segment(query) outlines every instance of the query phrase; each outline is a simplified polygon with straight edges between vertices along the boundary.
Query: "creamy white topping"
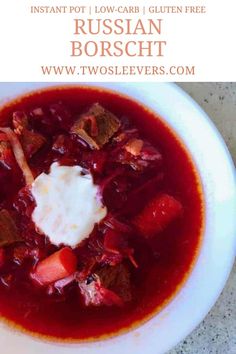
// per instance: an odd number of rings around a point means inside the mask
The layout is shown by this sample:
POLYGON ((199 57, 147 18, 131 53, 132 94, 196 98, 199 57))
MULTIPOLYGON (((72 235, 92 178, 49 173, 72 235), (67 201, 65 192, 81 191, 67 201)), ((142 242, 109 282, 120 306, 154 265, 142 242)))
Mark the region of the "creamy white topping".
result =
POLYGON ((73 247, 77 245, 83 240, 88 237, 94 227, 95 223, 99 222, 105 217, 107 212, 106 208, 102 203, 98 195, 98 187, 93 183, 92 174, 83 174, 81 166, 61 166, 57 163, 52 163, 49 175, 42 172, 35 180, 32 185, 32 193, 37 203, 32 215, 33 220, 39 230, 49 237, 50 241, 56 245, 64 244, 73 247))

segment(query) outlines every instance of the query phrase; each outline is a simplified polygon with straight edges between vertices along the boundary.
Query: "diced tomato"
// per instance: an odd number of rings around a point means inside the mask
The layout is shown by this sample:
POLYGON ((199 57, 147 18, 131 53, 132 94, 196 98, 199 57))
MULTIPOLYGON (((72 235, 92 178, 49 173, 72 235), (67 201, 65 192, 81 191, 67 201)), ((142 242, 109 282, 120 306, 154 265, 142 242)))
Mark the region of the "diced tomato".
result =
POLYGON ((143 140, 139 139, 131 139, 126 143, 125 147, 126 151, 135 156, 139 156, 142 149, 143 145, 143 140))
POLYGON ((40 133, 32 131, 29 128, 28 118, 25 112, 19 111, 17 111, 13 113, 13 121, 14 131, 16 135, 18 135, 24 151, 26 158, 30 158, 42 147, 45 142, 45 139, 40 133))
POLYGON ((104 252, 100 260, 100 261, 102 264, 106 264, 111 266, 115 266, 121 263, 123 259, 123 255, 120 253, 113 253, 108 251, 104 251, 104 252))
POLYGON ((155 148, 153 146, 146 142, 141 152, 141 156, 142 160, 153 161, 157 161, 161 162, 162 160, 162 156, 160 152, 155 148))
POLYGON ((21 241, 21 237, 18 229, 16 225, 15 221, 10 213, 6 209, 2 209, 0 212, 0 246, 6 246, 12 244, 17 241, 21 241))
POLYGON ((50 256, 45 259, 41 261, 37 264, 36 268, 32 274, 32 279, 36 280, 40 285, 47 285, 58 280, 66 277, 72 274, 76 269, 77 261, 76 257, 73 252, 69 247, 64 247, 50 256))
POLYGON ((131 276, 128 266, 123 263, 120 264, 115 266, 104 266, 99 269, 97 269, 96 274, 103 288, 108 289, 113 292, 121 298, 123 302, 128 302, 132 300, 133 296, 133 294, 131 282, 131 276))
POLYGON ((86 122, 90 122, 91 127, 90 128, 91 135, 92 137, 96 137, 98 134, 98 128, 97 124, 96 117, 92 115, 87 115, 89 116, 84 116, 83 119, 83 126, 84 124, 84 127, 86 122))
POLYGON ((177 200, 173 197, 167 194, 162 194, 157 196, 148 203, 140 213, 133 219, 133 223, 144 237, 148 238, 152 238, 156 234, 160 232, 166 228, 173 220, 180 216, 183 210, 182 204, 177 200))
POLYGON ((23 130, 28 128, 28 118, 24 111, 16 111, 14 112, 13 113, 13 117, 12 121, 14 128, 14 132, 20 136, 23 130))
POLYGON ((24 151, 27 158, 31 158, 37 151, 41 149, 41 148, 45 143, 46 139, 40 134, 36 132, 31 131, 27 129, 24 129, 20 137, 20 140, 24 151))

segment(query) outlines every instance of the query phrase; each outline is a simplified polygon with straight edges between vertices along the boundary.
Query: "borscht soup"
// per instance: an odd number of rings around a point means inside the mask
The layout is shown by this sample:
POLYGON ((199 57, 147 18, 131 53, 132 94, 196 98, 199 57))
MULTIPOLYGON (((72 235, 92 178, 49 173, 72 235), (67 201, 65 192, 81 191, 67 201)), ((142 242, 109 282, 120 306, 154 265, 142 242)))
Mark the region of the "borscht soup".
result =
POLYGON ((0 314, 2 319, 30 333, 55 340, 79 341, 101 339, 124 332, 141 324, 162 309, 175 295, 189 275, 196 259, 200 245, 204 220, 202 187, 199 177, 191 157, 181 141, 164 121, 140 102, 115 92, 93 87, 66 86, 41 90, 27 94, 8 103, 0 109, 0 314))

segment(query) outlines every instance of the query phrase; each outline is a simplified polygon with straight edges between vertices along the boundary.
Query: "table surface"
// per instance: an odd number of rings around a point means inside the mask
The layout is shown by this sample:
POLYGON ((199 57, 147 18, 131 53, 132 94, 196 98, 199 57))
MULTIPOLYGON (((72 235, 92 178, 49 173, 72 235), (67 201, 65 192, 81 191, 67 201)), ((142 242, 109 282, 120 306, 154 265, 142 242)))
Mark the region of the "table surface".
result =
MULTIPOLYGON (((167 354, 236 354, 236 264, 235 264, 227 283, 220 297, 215 305, 204 320, 192 333, 167 354)), ((206 112, 215 124, 225 140, 236 164, 236 83, 182 83, 178 85, 183 88, 189 95, 195 99, 206 112)))

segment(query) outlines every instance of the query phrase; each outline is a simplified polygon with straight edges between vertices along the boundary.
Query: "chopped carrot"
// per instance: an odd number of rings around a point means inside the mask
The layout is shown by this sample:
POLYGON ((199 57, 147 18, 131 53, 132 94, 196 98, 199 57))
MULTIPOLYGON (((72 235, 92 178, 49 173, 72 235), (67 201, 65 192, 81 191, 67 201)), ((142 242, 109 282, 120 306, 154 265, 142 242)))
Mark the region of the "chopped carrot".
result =
POLYGON ((75 272, 76 268, 77 261, 76 257, 73 252, 69 247, 64 247, 38 263, 35 270, 32 274, 32 278, 37 281, 41 285, 47 285, 58 280, 66 277, 70 275, 75 272))

